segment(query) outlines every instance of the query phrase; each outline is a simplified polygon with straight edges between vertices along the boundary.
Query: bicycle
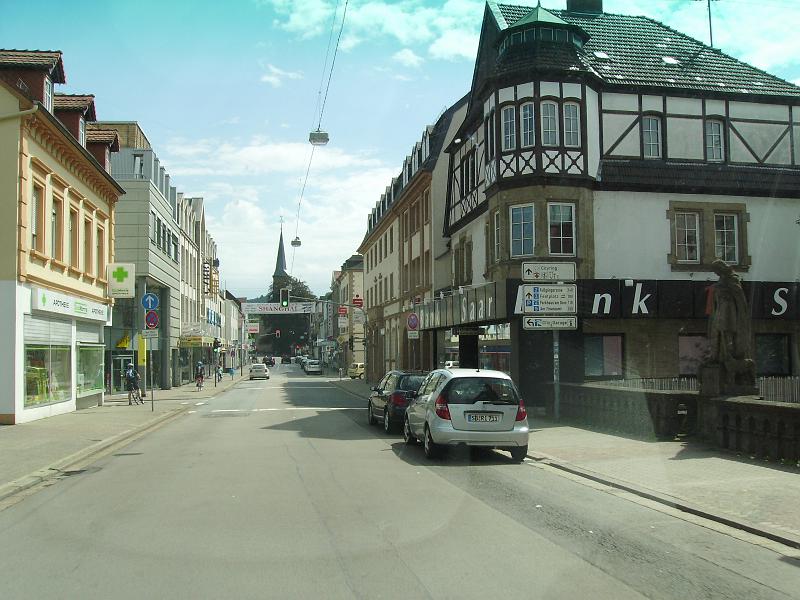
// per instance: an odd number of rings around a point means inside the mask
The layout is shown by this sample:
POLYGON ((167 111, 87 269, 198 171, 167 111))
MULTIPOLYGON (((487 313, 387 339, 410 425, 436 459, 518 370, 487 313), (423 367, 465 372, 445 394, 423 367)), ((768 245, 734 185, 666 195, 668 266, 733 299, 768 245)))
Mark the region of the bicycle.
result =
POLYGON ((198 393, 201 389, 202 391, 203 383, 203 376, 199 374, 196 378, 196 386, 198 393))
POLYGON ((144 401, 142 397, 140 387, 135 387, 130 391, 129 396, 129 405, 144 404, 144 401))

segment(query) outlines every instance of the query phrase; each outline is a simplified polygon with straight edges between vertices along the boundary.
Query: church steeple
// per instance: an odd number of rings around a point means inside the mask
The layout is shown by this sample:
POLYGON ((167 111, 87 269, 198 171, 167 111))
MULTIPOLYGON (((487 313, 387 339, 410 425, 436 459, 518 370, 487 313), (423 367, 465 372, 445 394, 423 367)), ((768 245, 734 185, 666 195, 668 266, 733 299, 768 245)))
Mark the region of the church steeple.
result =
POLYGON ((282 227, 282 221, 281 223, 281 229, 279 241, 277 257, 275 271, 273 275, 273 279, 280 277, 289 277, 289 275, 286 271, 286 265, 282 227))

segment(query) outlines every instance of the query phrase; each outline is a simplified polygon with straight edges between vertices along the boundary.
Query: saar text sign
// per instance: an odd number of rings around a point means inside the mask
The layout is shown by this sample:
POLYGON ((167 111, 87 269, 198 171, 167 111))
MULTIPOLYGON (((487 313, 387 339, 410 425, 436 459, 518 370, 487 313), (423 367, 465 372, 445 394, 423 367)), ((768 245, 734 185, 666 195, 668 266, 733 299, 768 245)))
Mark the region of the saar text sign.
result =
POLYGON ((548 285, 522 285, 524 314, 575 314, 577 310, 577 286, 573 284, 563 284, 559 285, 552 284, 548 285))
POLYGON ((521 270, 523 282, 548 281, 574 281, 576 278, 576 262, 523 262, 521 270))
POLYGON ((283 307, 278 303, 242 303, 242 309, 245 314, 282 314, 297 313, 308 314, 313 312, 315 303, 313 302, 291 302, 288 307, 283 307))
POLYGON ((555 317, 548 316, 546 317, 524 317, 522 321, 524 330, 577 330, 577 317, 573 316, 555 317))

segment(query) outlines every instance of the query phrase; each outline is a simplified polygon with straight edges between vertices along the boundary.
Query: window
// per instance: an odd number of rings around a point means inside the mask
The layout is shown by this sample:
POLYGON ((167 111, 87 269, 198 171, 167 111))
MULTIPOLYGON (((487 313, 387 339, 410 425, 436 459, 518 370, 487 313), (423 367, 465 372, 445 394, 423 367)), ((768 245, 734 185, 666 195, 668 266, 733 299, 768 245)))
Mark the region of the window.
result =
POLYGON ((77 377, 76 388, 77 396, 80 397, 101 393, 104 388, 104 360, 105 346, 99 346, 79 345, 76 352, 77 358, 77 366, 76 373, 77 377))
POLYGON ((701 364, 706 360, 709 350, 709 345, 708 340, 705 336, 699 335, 679 335, 678 339, 679 359, 679 374, 683 376, 693 376, 697 375, 701 364))
POLYGON ((52 111, 53 107, 52 103, 53 93, 53 85, 51 80, 49 77, 45 77, 44 84, 44 104, 48 111, 52 111))
POLYGON ((31 221, 30 225, 31 231, 31 248, 38 251, 43 251, 43 243, 40 219, 42 218, 44 209, 43 205, 44 199, 44 187, 34 182, 31 203, 31 221))
POLYGON ((715 214, 714 218, 715 228, 715 256, 720 259, 729 264, 736 264, 738 260, 737 225, 737 215, 733 214, 715 214))
POLYGON ((676 246, 675 251, 678 262, 699 262, 699 214, 690 212, 680 212, 675 214, 675 240, 676 246))
POLYGON ((661 158, 661 145, 660 118, 646 115, 643 119, 643 149, 645 158, 661 158))
POLYGON ((580 147, 580 129, 579 108, 577 104, 572 102, 565 104, 563 108, 564 112, 563 120, 564 122, 564 145, 568 147, 580 147))
POLYGON ((529 102, 521 105, 521 147, 532 147, 535 143, 534 107, 533 103, 529 102))
POLYGON ((91 273, 92 265, 92 222, 90 219, 86 219, 84 223, 84 272, 88 274, 91 273))
POLYGON ((491 111, 485 123, 485 133, 486 141, 485 146, 486 150, 486 162, 493 159, 495 156, 495 130, 494 121, 495 115, 494 111, 491 111))
POLYGON ((712 161, 722 161, 724 158, 723 131, 723 125, 721 121, 715 120, 710 120, 705 122, 705 139, 707 160, 712 161))
POLYGON ((78 211, 73 209, 70 210, 69 227, 69 240, 68 251, 69 253, 68 260, 70 267, 78 268, 79 261, 78 254, 78 237, 79 233, 78 222, 78 211))
POLYGON ((81 145, 86 146, 86 126, 84 118, 79 118, 79 141, 81 145))
POLYGON ((476 187, 475 158, 475 154, 473 150, 469 155, 468 158, 469 185, 469 189, 472 190, 476 187))
POLYGON ((622 335, 584 335, 584 374, 587 377, 602 378, 623 377, 623 362, 622 335))
POLYGON ((150 239, 155 242, 157 234, 156 227, 156 220, 155 213, 151 210, 149 218, 149 225, 150 239))
POLYGON ((573 204, 559 203, 550 203, 548 207, 549 239, 549 254, 570 255, 575 255, 575 237, 574 239, 575 212, 573 204))
POLYGON ((505 151, 513 150, 516 146, 516 112, 514 106, 512 106, 502 108, 502 150, 505 151))
POLYGON ((534 210, 532 204, 515 206, 510 208, 511 226, 511 257, 533 255, 534 243, 534 227, 533 218, 534 210))
POLYGON ((494 226, 494 261, 496 262, 500 261, 501 240, 500 221, 500 212, 496 211, 493 216, 494 226))
POLYGON ((393 253, 394 250, 393 245, 393 228, 390 228, 389 233, 389 253, 393 253))
POLYGON ((156 218, 156 239, 155 239, 157 247, 161 248, 162 244, 162 224, 160 218, 156 218))
POLYGON ((62 260, 62 238, 63 200, 54 197, 52 206, 51 215, 50 240, 50 256, 55 259, 62 260))
POLYGON ((24 408, 67 401, 71 399, 72 387, 71 348, 67 345, 51 345, 45 343, 25 344, 25 389, 24 408))
POLYGON ((759 376, 787 376, 791 375, 790 357, 790 339, 788 335, 782 334, 764 334, 755 336, 755 355, 756 371, 759 376))
POLYGON ((105 279, 105 249, 104 228, 98 228, 96 233, 97 237, 96 242, 96 275, 98 278, 105 279))
POLYGON ((554 146, 558 145, 558 130, 557 107, 554 102, 543 102, 541 106, 542 145, 547 146, 554 146))
POLYGON ((393 273, 390 274, 389 283, 389 298, 394 298, 394 288, 393 273))

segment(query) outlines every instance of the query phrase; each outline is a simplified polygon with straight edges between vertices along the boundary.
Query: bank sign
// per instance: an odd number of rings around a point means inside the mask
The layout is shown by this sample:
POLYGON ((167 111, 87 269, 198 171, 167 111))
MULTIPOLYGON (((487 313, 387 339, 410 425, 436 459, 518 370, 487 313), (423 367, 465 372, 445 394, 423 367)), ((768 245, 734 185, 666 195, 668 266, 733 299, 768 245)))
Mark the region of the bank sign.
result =
MULTIPOLYGON (((710 288, 717 281, 715 276, 713 281, 638 280, 628 279, 577 280, 577 313, 579 317, 597 319, 646 318, 706 319, 710 288)), ((800 320, 800 284, 793 282, 753 282, 743 281, 742 287, 751 309, 751 317, 755 319, 800 320)), ((508 314, 524 314, 524 300, 518 289, 522 282, 518 280, 507 280, 507 290, 508 314)))
POLYGON ((107 322, 108 318, 108 309, 106 305, 46 289, 37 287, 31 287, 31 308, 35 310, 91 320, 107 322))

